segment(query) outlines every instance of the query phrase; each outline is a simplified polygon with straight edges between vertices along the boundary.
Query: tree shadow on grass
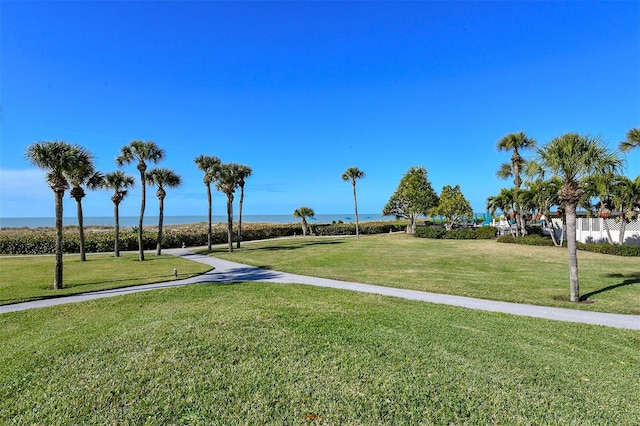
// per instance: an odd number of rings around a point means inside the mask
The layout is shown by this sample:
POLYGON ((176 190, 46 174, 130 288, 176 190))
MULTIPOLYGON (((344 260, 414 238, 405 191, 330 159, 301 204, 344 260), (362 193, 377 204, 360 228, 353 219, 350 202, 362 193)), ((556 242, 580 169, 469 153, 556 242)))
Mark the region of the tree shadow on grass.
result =
POLYGON ((305 241, 293 245, 281 246, 283 245, 267 246, 263 247, 251 248, 251 250, 258 251, 278 251, 285 250, 283 251, 300 249, 308 246, 325 245, 330 245, 343 244, 343 241, 305 241))
POLYGON ((640 273, 623 274, 617 273, 612 273, 604 275, 608 278, 621 278, 622 280, 620 283, 607 286, 595 291, 584 294, 580 297, 580 301, 585 301, 589 298, 596 295, 622 287, 636 284, 640 284, 640 273))

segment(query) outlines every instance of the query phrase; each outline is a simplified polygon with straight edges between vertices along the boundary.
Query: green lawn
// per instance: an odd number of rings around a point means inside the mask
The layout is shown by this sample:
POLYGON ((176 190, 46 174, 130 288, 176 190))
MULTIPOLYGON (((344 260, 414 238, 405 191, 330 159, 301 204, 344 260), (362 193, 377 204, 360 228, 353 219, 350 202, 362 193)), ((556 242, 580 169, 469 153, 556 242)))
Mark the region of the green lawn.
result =
POLYGON ((638 258, 621 257, 578 251, 581 293, 589 303, 575 304, 556 299, 569 297, 567 251, 561 248, 525 246, 482 240, 434 240, 417 238, 404 234, 386 234, 356 238, 322 238, 314 237, 244 243, 242 248, 229 254, 223 246, 216 247, 212 255, 230 260, 287 272, 394 287, 507 301, 617 313, 640 314, 640 262, 638 258))
POLYGON ((413 424, 636 424, 640 416, 640 332, 496 314, 347 291, 285 284, 242 283, 196 285, 0 315, 0 424, 158 424, 223 425, 246 424, 334 424, 346 425, 413 424))
POLYGON ((138 262, 138 253, 127 253, 118 258, 107 254, 87 254, 87 262, 80 262, 77 254, 64 256, 64 289, 52 290, 55 261, 54 256, 8 256, 0 257, 0 305, 72 294, 173 280, 173 268, 178 269, 178 280, 209 271, 209 266, 196 263, 169 255, 156 256, 151 254, 146 255, 144 262, 138 262))

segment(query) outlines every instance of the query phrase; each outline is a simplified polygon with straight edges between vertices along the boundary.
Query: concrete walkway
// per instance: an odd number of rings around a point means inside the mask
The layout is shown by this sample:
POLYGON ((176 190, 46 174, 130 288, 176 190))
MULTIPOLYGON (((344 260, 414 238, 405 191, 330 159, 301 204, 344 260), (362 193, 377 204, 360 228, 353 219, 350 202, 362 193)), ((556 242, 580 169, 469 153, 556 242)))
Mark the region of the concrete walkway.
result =
POLYGON ((230 282, 253 281, 280 283, 295 283, 368 293, 487 311, 570 322, 592 324, 624 329, 640 330, 640 315, 629 315, 591 312, 571 309, 541 306, 495 301, 458 296, 348 282, 273 271, 250 266, 203 255, 194 254, 185 249, 171 249, 164 252, 170 254, 212 266, 214 270, 198 276, 181 280, 81 294, 9 305, 0 306, 0 314, 10 312, 109 297, 162 288, 168 288, 207 282, 230 282))

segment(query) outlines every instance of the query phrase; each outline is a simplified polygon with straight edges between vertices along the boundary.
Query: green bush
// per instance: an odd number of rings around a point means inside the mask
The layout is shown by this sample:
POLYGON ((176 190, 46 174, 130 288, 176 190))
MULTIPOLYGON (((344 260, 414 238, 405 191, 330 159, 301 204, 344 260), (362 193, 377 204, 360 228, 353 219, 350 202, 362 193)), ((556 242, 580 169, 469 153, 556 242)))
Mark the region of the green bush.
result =
MULTIPOLYGON (((634 245, 613 245, 606 243, 588 243, 588 244, 577 242, 577 249, 592 252, 611 255, 640 257, 640 246, 634 245)), ((552 239, 548 236, 536 235, 534 234, 516 238, 510 235, 503 235, 497 239, 498 242, 541 246, 554 246, 552 239)), ((564 241, 563 246, 566 247, 566 241, 564 241)))
MULTIPOLYGON (((0 236, 0 254, 55 254, 55 233, 50 233, 0 236)), ((201 226, 194 226, 174 229, 169 227, 163 231, 163 248, 178 248, 184 245, 188 247, 207 246, 207 230, 201 226)), ((243 226, 242 237, 243 241, 268 239, 302 234, 301 224, 297 223, 290 224, 247 224, 243 226)), ((114 248, 115 232, 109 229, 96 232, 85 232, 85 252, 112 252, 114 248)), ((355 235, 355 224, 328 224, 310 225, 313 235, 355 235)), ((406 224, 401 222, 364 222, 360 227, 360 234, 373 234, 386 233, 393 231, 403 230, 406 224)), ((120 242, 119 247, 121 251, 138 251, 138 233, 128 230, 120 233, 120 242)), ((79 236, 74 233, 65 233, 63 240, 63 253, 79 253, 80 249, 79 236)), ((157 244, 157 231, 144 231, 143 236, 143 248, 149 251, 155 249, 157 244)), ((225 226, 216 226, 212 232, 212 244, 218 244, 227 243, 227 231, 225 226)), ((237 228, 234 228, 233 241, 237 241, 237 228)))
POLYGON ((417 228, 416 229, 415 236, 420 238, 441 239, 493 239, 497 233, 496 227, 486 226, 473 229, 461 228, 447 230, 444 228, 436 226, 422 226, 417 228))
POLYGON ((432 226, 420 226, 422 227, 417 227, 414 236, 417 237, 422 238, 439 239, 443 239, 447 233, 446 229, 442 227, 432 226))
POLYGON ((554 246, 553 242, 550 237, 536 234, 529 235, 518 237, 514 237, 510 234, 506 234, 499 237, 496 241, 503 243, 512 243, 525 245, 544 246, 554 246))
POLYGON ((577 243, 577 248, 581 250, 598 253, 605 254, 621 256, 640 257, 640 246, 636 245, 613 245, 606 243, 590 243, 592 244, 577 243))

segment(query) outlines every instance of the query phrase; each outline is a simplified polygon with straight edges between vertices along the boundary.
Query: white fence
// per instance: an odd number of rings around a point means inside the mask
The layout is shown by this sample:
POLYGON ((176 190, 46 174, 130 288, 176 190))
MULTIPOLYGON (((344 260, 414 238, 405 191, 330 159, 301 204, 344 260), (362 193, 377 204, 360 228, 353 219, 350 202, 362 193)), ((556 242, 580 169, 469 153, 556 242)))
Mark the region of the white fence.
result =
MULTIPOLYGON (((576 240, 584 243, 607 242, 607 229, 614 243, 618 243, 621 229, 621 223, 611 218, 607 219, 590 217, 578 217, 576 223, 576 240)), ((624 244, 635 245, 640 245, 640 221, 637 219, 626 224, 624 236, 624 244)), ((554 223, 558 229, 556 232, 559 238, 562 226, 561 218, 553 218, 554 223)))

